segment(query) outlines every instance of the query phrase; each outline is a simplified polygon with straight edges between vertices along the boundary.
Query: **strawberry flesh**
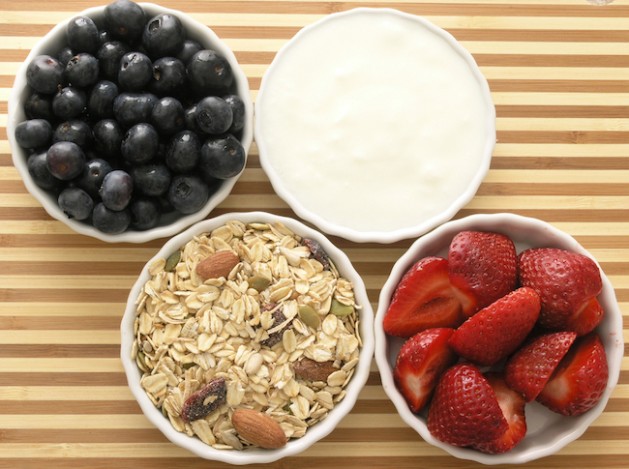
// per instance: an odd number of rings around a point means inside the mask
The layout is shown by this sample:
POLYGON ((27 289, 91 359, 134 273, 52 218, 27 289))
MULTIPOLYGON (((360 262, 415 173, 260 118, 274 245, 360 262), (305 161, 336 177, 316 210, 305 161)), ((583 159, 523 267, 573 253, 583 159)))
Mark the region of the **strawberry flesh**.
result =
POLYGON ((447 368, 456 362, 457 356, 448 346, 447 342, 454 330, 450 328, 433 328, 422 331, 406 340, 399 351, 394 369, 394 379, 396 384, 412 411, 416 413, 422 410, 430 398, 440 376, 447 368))
POLYGON ((539 321, 542 326, 551 330, 573 330, 580 335, 584 335, 593 330, 600 322, 603 316, 603 312, 597 302, 591 302, 602 290, 602 282, 599 269, 593 260, 581 254, 557 248, 532 248, 522 252, 518 258, 520 284, 535 289, 540 296, 542 305, 539 321))
POLYGON ((526 436, 527 426, 525 415, 525 408, 526 402, 522 395, 508 387, 503 377, 494 373, 485 375, 488 381, 494 391, 500 407, 508 425, 508 429, 503 434, 497 438, 489 441, 479 443, 474 446, 479 451, 490 454, 500 454, 509 451, 513 448, 526 436))
POLYGON ((449 344, 457 354, 479 365, 492 365, 505 358, 517 349, 520 344, 524 341, 533 328, 538 318, 540 309, 540 302, 539 297, 535 291, 524 286, 504 296, 466 320, 454 333, 450 339, 449 344))
POLYGON ((517 257, 514 244, 510 238, 499 233, 476 231, 463 231, 454 236, 450 244, 448 254, 450 281, 455 288, 462 304, 464 313, 468 317, 515 289, 517 278, 517 257))
POLYGON ((594 407, 598 403, 606 388, 608 377, 608 366, 605 350, 599 336, 595 333, 591 333, 576 340, 566 355, 559 364, 551 377, 537 398, 539 402, 553 411, 563 415, 572 416, 580 415, 594 407))
POLYGON ((495 393, 487 380, 475 365, 462 363, 451 367, 443 373, 438 383, 428 412, 427 427, 433 436, 439 440, 457 446, 472 446, 498 438, 508 430, 508 424, 501 409, 495 393))
POLYGON ((505 380, 510 387, 522 394, 527 402, 534 400, 542 390, 559 363, 568 351, 576 338, 576 332, 554 332, 544 334, 532 340, 510 357, 505 366, 505 380))
POLYGON ((400 337, 409 337, 423 330, 436 327, 456 327, 463 321, 461 306, 454 293, 448 277, 448 261, 444 258, 431 256, 422 259, 415 263, 404 275, 395 290, 383 321, 383 328, 387 334, 400 337))

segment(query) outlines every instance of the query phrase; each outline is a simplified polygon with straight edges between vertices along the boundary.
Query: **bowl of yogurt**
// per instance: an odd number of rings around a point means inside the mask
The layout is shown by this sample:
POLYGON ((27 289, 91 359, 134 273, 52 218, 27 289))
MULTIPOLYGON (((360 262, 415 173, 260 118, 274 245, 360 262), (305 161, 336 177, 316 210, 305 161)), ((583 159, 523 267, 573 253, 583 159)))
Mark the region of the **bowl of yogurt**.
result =
POLYGON ((450 219, 473 198, 488 170, 496 140, 495 111, 488 84, 471 55, 449 33, 420 17, 389 8, 361 8, 329 15, 303 28, 281 48, 263 76, 255 107, 256 118, 254 131, 262 166, 277 193, 299 216, 327 233, 357 242, 390 243, 419 236, 450 219))

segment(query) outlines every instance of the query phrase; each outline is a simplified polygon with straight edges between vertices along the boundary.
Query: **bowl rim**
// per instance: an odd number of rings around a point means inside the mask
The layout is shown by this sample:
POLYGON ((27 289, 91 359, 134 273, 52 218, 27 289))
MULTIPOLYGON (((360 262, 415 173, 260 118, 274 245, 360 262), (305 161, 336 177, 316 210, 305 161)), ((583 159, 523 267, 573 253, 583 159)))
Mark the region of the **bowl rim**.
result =
POLYGON ((327 220, 320 215, 306 208, 297 197, 286 188, 269 160, 265 141, 261 127, 260 119, 256 118, 254 125, 254 133, 259 155, 260 163, 275 191, 291 208, 299 217, 312 223, 324 232, 358 243, 374 242, 384 244, 388 244, 422 235, 454 217, 458 211, 473 198, 489 170, 496 141, 496 112, 488 82, 471 53, 460 44, 452 34, 423 17, 388 7, 356 7, 348 10, 329 14, 303 27, 287 42, 279 50, 262 77, 255 104, 256 116, 264 102, 265 91, 272 77, 274 71, 287 53, 303 37, 317 31, 321 26, 333 21, 341 21, 346 17, 358 15, 387 15, 411 21, 442 39, 464 60, 478 84, 487 110, 485 143, 481 162, 471 182, 459 195, 446 210, 429 218, 418 224, 390 231, 372 230, 368 231, 351 228, 327 220))
POLYGON ((394 265, 379 295, 378 304, 374 322, 375 346, 375 359, 385 393, 393 403, 403 421, 417 432, 426 442, 443 450, 456 458, 475 461, 486 465, 503 464, 521 464, 545 457, 555 453, 580 437, 587 429, 602 413, 618 381, 624 354, 622 315, 618 305, 613 286, 595 258, 575 239, 569 234, 542 220, 509 213, 498 213, 494 214, 475 214, 448 222, 416 240, 394 265), (560 243, 567 249, 583 254, 591 258, 599 268, 604 289, 598 297, 604 296, 606 302, 613 306, 610 311, 606 311, 609 328, 613 333, 609 340, 613 342, 606 350, 609 366, 609 376, 607 386, 600 400, 593 409, 577 417, 565 417, 574 418, 577 423, 571 431, 562 432, 562 436, 538 448, 534 447, 517 454, 510 452, 492 455, 466 448, 459 448, 440 441, 431 435, 425 424, 417 415, 413 414, 397 389, 393 379, 392 366, 389 358, 388 337, 381 326, 392 295, 399 280, 405 271, 417 260, 426 254, 420 254, 422 248, 426 249, 431 243, 443 245, 441 239, 447 235, 450 239, 454 234, 465 229, 482 229, 488 225, 516 227, 526 233, 541 233, 553 240, 553 244, 560 243))
POLYGON ((201 458, 237 464, 267 463, 302 452, 333 431, 337 425, 353 408, 370 374, 374 348, 373 323, 373 312, 364 283, 347 255, 337 247, 323 234, 297 220, 265 212, 256 211, 227 213, 211 219, 200 221, 170 239, 147 261, 129 293, 120 327, 121 338, 120 357, 129 387, 145 416, 173 443, 188 450, 201 458), (308 429, 305 435, 301 438, 289 441, 286 446, 278 450, 248 449, 244 451, 228 450, 219 450, 207 445, 197 438, 188 436, 175 430, 170 423, 153 404, 139 384, 140 373, 135 361, 131 359, 131 349, 134 338, 133 327, 135 316, 135 301, 141 289, 148 278, 148 266, 158 258, 162 258, 183 245, 195 235, 212 230, 232 220, 237 220, 245 223, 256 222, 281 222, 298 235, 314 239, 322 245, 342 275, 352 281, 357 302, 362 308, 360 312, 360 332, 362 344, 357 365, 352 379, 345 389, 346 394, 342 401, 334 406, 325 419, 308 429))
MULTIPOLYGON (((203 219, 228 197, 244 170, 234 177, 223 181, 217 191, 209 197, 205 205, 198 211, 192 214, 182 215, 165 225, 160 225, 148 230, 128 230, 119 234, 104 233, 87 223, 68 218, 58 206, 52 195, 35 184, 28 171, 26 163, 27 152, 17 144, 15 137, 15 127, 26 118, 21 104, 27 91, 26 70, 32 59, 38 55, 47 53, 48 43, 58 41, 68 23, 77 16, 86 16, 97 19, 101 18, 107 5, 102 5, 85 9, 69 16, 57 24, 37 41, 18 69, 8 99, 7 134, 11 150, 12 161, 29 193, 35 198, 52 218, 63 223, 77 233, 111 243, 127 242, 132 243, 141 243, 174 235, 194 223, 203 219)), ((245 126, 240 140, 245 152, 245 165, 253 140, 253 105, 248 80, 234 53, 227 45, 212 29, 184 12, 148 2, 137 2, 149 16, 164 13, 176 15, 184 26, 189 36, 196 38, 203 38, 202 44, 215 50, 224 56, 230 63, 235 78, 237 94, 242 98, 245 105, 245 126)))

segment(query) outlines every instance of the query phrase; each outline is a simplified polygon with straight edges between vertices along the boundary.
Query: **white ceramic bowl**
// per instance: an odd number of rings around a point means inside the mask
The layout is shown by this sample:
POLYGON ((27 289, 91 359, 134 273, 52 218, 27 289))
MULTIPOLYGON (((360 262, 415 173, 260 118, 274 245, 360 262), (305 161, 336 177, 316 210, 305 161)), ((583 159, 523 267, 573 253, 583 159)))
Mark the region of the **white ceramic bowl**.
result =
POLYGON ((497 455, 484 454, 475 450, 457 447, 442 442, 433 437, 426 428, 425 415, 413 414, 395 385, 392 372, 397 354, 404 340, 388 336, 383 332, 382 322, 394 290, 404 273, 414 262, 427 255, 439 255, 445 257, 451 240, 461 230, 476 230, 500 232, 512 238, 518 252, 529 247, 558 247, 593 257, 574 238, 543 221, 510 214, 474 215, 446 223, 415 241, 394 266, 389 277, 381 291, 375 322, 376 349, 375 357, 381 376, 384 389, 404 421, 416 431, 425 441, 446 451, 457 458, 473 460, 485 464, 520 464, 553 454, 582 435, 588 427, 603 411, 618 380, 624 351, 623 342, 622 315, 617 302, 612 284, 601 269, 603 288, 599 298, 606 314, 597 329, 605 348, 609 367, 609 380, 602 398, 594 408, 578 417, 565 417, 550 411, 535 402, 527 404, 526 411, 528 430, 524 439, 510 452, 497 455))
MULTIPOLYGON (((75 17, 81 15, 91 17, 98 25, 104 15, 104 6, 98 6, 72 15, 66 20, 58 24, 36 44, 18 70, 9 98, 7 132, 12 152, 13 164, 17 169, 28 191, 38 200, 49 215, 67 225, 76 232, 108 242, 120 242, 143 243, 154 239, 172 236, 194 223, 205 218, 209 213, 229 195, 239 176, 223 181, 219 188, 199 211, 188 215, 178 215, 174 213, 168 217, 163 217, 161 224, 151 229, 143 231, 130 230, 114 235, 103 233, 87 223, 68 218, 59 207, 55 196, 36 185, 29 174, 26 163, 27 154, 15 141, 15 127, 26 118, 23 108, 23 103, 30 94, 26 81, 26 69, 33 58, 46 53, 54 55, 65 45, 65 29, 69 21, 75 17)), ((253 107, 247 78, 238 63, 231 49, 208 27, 183 12, 166 8, 152 3, 139 3, 143 8, 149 17, 162 13, 174 14, 180 19, 186 30, 189 37, 196 40, 205 47, 215 50, 229 61, 235 77, 237 93, 245 103, 246 121, 241 140, 247 154, 253 139, 253 107)))
POLYGON ((278 195, 302 218, 314 224, 325 232, 357 242, 389 243, 421 235, 453 217, 475 194, 488 170, 496 140, 495 111, 487 82, 470 54, 449 33, 420 17, 387 8, 356 8, 345 12, 331 14, 301 30, 281 48, 263 77, 255 105, 255 136, 261 164, 278 195))
POLYGON ((373 314, 363 281, 352 265, 348 257, 336 247, 322 234, 296 220, 262 212, 250 212, 248 213, 231 213, 197 223, 168 241, 144 267, 130 292, 125 312, 121 324, 121 358, 130 388, 145 415, 169 440, 203 458, 237 464, 267 463, 302 452, 319 440, 329 434, 346 415, 350 412, 369 376, 374 347, 373 324, 373 314), (342 401, 333 408, 326 418, 309 428, 302 438, 290 440, 283 448, 274 450, 256 449, 252 448, 241 451, 214 449, 195 437, 190 437, 175 430, 168 419, 154 406, 139 383, 141 374, 137 365, 131 357, 136 313, 135 301, 144 285, 149 278, 148 267, 156 259, 165 258, 190 240, 193 236, 210 231, 231 220, 238 220, 244 223, 257 222, 280 222, 297 234, 318 241, 328 255, 333 261, 341 275, 353 283, 356 301, 361 306, 359 330, 362 342, 362 347, 354 374, 345 389, 347 393, 342 401))

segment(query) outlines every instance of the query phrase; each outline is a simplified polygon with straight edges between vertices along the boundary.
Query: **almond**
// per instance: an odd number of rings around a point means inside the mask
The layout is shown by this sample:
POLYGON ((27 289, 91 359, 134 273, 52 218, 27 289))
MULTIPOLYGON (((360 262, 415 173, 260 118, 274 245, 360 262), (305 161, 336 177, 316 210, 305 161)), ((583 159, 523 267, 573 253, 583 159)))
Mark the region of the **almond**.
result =
POLYGON ((234 411, 231 420, 233 426, 241 437, 253 445, 263 448, 270 449, 276 449, 285 446, 287 439, 280 425, 271 417, 267 414, 250 409, 241 408, 234 411))
POLYGON ((225 250, 226 251, 218 251, 199 262, 196 267, 196 273, 204 280, 222 277, 227 277, 231 271, 240 261, 239 257, 234 252, 225 250))
POLYGON ((327 381, 328 376, 332 373, 337 370, 332 361, 318 362, 308 358, 303 358, 294 364, 293 368, 295 376, 302 379, 313 381, 327 381))

